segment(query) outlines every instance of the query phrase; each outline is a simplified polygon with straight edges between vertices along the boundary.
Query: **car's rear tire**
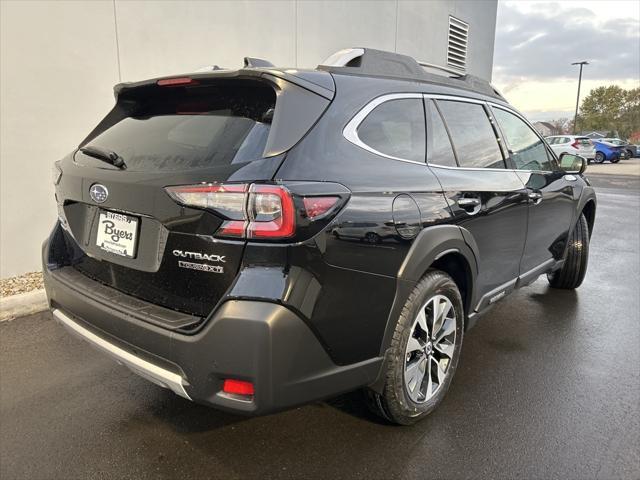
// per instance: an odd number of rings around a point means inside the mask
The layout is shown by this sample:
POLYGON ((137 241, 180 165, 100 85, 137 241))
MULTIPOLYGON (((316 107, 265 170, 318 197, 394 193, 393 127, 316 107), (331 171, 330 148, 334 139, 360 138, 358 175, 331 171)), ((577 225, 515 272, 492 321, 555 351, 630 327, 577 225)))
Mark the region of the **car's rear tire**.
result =
POLYGON ((611 158, 610 161, 612 163, 618 163, 620 161, 620 157, 613 157, 615 158, 611 158))
POLYGON ((402 310, 395 329, 382 374, 384 379, 384 386, 381 394, 368 389, 367 394, 369 406, 374 412, 392 423, 407 425, 413 424, 430 413, 440 404, 448 389, 456 369, 460 354, 463 336, 464 310, 461 296, 457 285, 445 272, 431 269, 420 281, 411 293, 402 310))
POLYGON ((570 237, 564 264, 560 270, 548 274, 548 281, 553 288, 574 289, 580 286, 584 279, 587 270, 589 253, 589 227, 584 214, 580 214, 578 221, 570 237))
POLYGON ((602 163, 604 162, 606 158, 604 154, 601 152, 596 152, 594 160, 597 163, 602 163))

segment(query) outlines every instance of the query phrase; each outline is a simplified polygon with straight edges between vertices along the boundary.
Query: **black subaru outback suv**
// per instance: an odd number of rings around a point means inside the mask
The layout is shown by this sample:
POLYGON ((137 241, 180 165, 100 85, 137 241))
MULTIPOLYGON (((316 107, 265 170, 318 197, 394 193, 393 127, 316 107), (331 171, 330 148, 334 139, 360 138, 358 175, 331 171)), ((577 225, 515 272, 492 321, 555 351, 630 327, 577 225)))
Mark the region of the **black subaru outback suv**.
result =
POLYGON ((402 55, 368 49, 350 49, 336 53, 315 70, 281 69, 261 60, 247 59, 242 70, 223 70, 116 85, 115 106, 71 155, 56 163, 54 173, 59 218, 43 249, 46 291, 54 317, 71 330, 142 376, 186 398, 233 412, 264 414, 363 387, 372 409, 392 422, 408 425, 432 411, 442 401, 456 370, 464 333, 493 303, 546 273, 552 287, 574 289, 584 280, 596 206, 595 193, 583 175, 586 161, 566 154, 559 159, 524 118, 487 82, 466 74, 436 74, 433 67, 402 55))

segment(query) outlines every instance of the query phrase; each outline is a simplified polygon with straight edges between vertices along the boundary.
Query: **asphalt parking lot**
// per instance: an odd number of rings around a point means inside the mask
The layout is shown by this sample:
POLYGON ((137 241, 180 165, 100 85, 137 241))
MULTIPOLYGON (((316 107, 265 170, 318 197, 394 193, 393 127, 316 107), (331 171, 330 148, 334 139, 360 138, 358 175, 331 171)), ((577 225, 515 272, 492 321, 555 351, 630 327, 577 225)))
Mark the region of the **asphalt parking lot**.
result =
POLYGON ((465 338, 461 362, 451 389, 443 405, 425 421, 413 427, 390 427, 368 414, 354 394, 262 418, 237 417, 196 405, 133 375, 67 333, 45 313, 0 324, 0 477, 4 479, 31 478, 374 478, 640 478, 640 178, 632 176, 595 175, 591 178, 598 191, 599 204, 586 283, 576 292, 550 290, 545 278, 501 301, 465 338))

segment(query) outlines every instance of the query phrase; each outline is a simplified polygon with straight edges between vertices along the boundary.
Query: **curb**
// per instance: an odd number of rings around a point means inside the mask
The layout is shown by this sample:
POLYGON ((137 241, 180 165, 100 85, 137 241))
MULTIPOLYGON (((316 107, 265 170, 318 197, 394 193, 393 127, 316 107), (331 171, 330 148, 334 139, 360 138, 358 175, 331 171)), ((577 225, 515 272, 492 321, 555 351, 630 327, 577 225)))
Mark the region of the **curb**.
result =
POLYGON ((12 320, 16 318, 40 312, 46 310, 48 307, 47 297, 44 289, 40 289, 29 292, 8 297, 4 297, 0 298, 0 322, 12 320))

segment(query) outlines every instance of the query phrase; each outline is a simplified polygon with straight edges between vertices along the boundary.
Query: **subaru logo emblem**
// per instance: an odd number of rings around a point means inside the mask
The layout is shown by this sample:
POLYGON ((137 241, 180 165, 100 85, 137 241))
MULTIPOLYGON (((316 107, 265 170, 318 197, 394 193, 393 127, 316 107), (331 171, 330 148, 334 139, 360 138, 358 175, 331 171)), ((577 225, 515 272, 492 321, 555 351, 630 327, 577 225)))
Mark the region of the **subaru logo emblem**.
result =
POLYGON ((107 188, 103 185, 96 183, 91 186, 89 192, 91 199, 97 203, 103 203, 107 200, 108 196, 108 192, 107 188))

